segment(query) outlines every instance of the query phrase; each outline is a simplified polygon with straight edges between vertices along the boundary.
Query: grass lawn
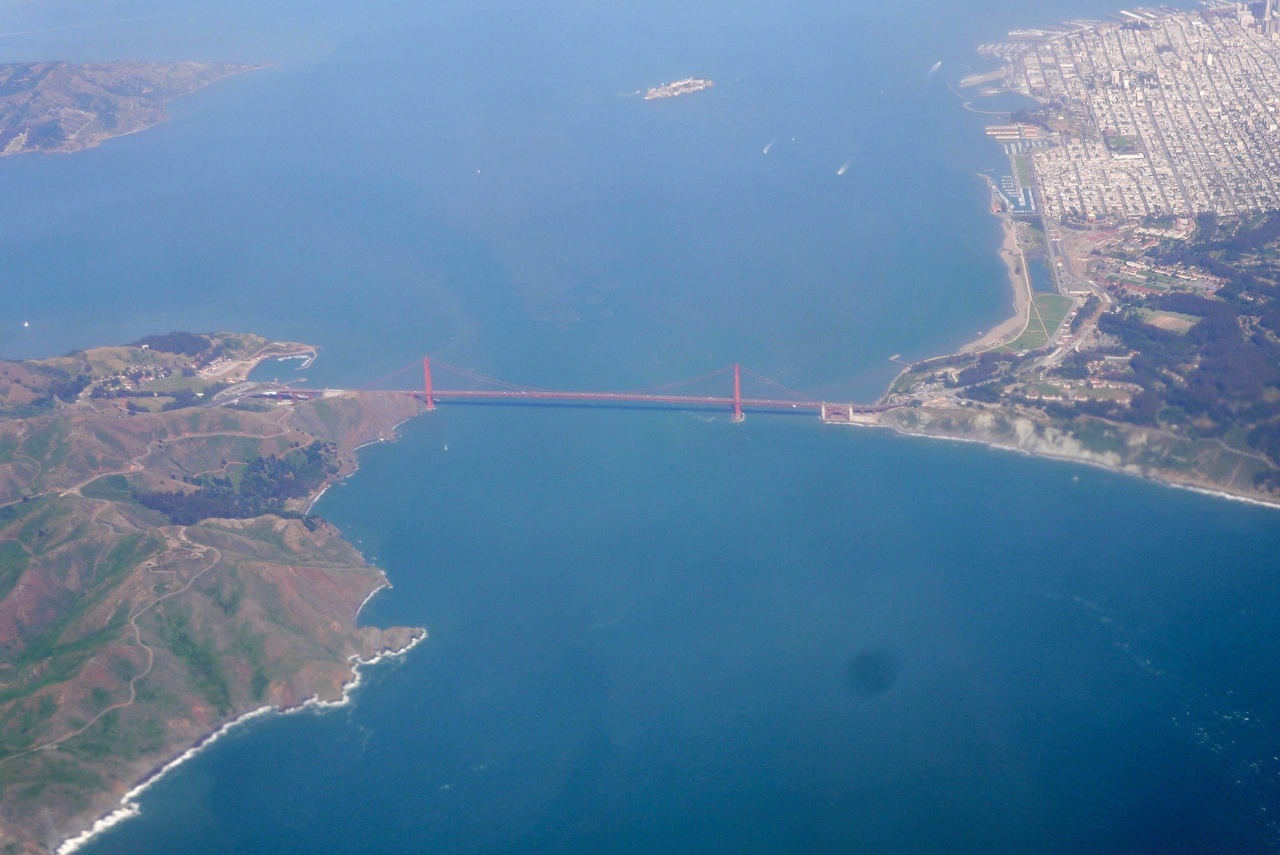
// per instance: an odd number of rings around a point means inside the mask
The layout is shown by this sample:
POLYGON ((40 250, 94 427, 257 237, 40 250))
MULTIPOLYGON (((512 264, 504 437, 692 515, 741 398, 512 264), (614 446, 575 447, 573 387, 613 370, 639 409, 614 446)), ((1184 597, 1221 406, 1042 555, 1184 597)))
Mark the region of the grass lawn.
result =
POLYGON ((1014 164, 1020 188, 1021 187, 1027 187, 1031 186, 1031 179, 1030 170, 1025 156, 1021 155, 1017 155, 1014 159, 1014 164))
POLYGON ((1159 328, 1181 334, 1188 332, 1200 319, 1196 316, 1169 311, 1144 309, 1139 312, 1145 322, 1159 328))
POLYGON ((1028 325, 1021 335, 998 349, 1004 352, 1023 352, 1045 347, 1049 342, 1073 306, 1073 301, 1069 298, 1055 294, 1037 294, 1032 300, 1028 325))

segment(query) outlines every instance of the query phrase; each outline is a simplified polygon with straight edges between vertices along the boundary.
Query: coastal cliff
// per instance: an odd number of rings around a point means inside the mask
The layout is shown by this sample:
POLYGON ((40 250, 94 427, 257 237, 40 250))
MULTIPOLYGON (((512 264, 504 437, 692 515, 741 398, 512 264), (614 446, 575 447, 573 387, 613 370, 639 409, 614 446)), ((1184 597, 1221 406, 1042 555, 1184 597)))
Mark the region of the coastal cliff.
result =
POLYGON ((977 442, 1024 453, 1086 463, 1170 484, 1280 506, 1280 497, 1257 486, 1256 477, 1273 469, 1267 458, 1232 448, 1214 439, 1193 440, 1161 430, 1086 418, 1068 424, 1034 411, 1024 411, 1009 406, 930 406, 896 409, 878 415, 879 424, 903 434, 977 442))
MULTIPOLYGON (((39 412, 52 370, 48 363, 2 363, 11 401, 22 397, 31 416, 0 419, 0 777, 0 851, 49 852, 121 805, 121 798, 151 773, 229 722, 255 710, 341 700, 359 662, 404 649, 425 635, 421 629, 357 627, 360 605, 388 582, 382 571, 368 565, 332 525, 306 512, 321 490, 354 470, 356 447, 395 436, 395 425, 421 412, 421 402, 399 392, 348 393, 296 404, 205 405, 152 412, 122 413, 116 399, 90 393, 108 381, 101 351, 83 362, 89 372, 39 412)), ((193 356, 154 354, 137 347, 111 350, 112 356, 189 369, 193 356)), ((233 351, 229 357, 252 365, 252 355, 233 351)), ((246 339, 251 351, 279 353, 246 339)), ((211 344, 239 339, 205 337, 211 344)))

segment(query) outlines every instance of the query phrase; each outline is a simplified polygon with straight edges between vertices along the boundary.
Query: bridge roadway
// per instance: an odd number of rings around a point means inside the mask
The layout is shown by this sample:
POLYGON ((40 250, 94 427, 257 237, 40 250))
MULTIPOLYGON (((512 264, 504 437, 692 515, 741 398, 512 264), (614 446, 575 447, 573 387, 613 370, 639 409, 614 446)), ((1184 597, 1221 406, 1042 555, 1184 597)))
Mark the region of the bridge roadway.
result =
MULTIPOLYGON (((507 386, 498 390, 472 389, 439 389, 433 384, 430 359, 422 359, 423 383, 421 390, 405 391, 423 400, 428 410, 433 410, 438 400, 502 401, 534 404, 539 402, 630 403, 692 407, 711 406, 731 408, 734 421, 742 421, 744 407, 782 412, 795 411, 817 411, 823 421, 849 423, 857 421, 854 416, 882 412, 893 407, 881 405, 859 405, 818 401, 799 393, 792 399, 742 397, 741 374, 745 372, 787 393, 793 392, 736 363, 698 378, 645 391, 605 392, 551 390, 516 386, 451 366, 453 371, 479 382, 507 386), (727 371, 732 371, 732 396, 706 396, 663 394, 662 390, 693 382, 701 381, 727 371)), ((269 396, 308 399, 324 395, 325 391, 285 387, 264 394, 269 396)))
POLYGON ((617 392, 582 392, 543 390, 502 390, 494 391, 472 390, 444 390, 434 389, 430 395, 435 399, 446 398, 472 399, 584 401, 630 403, 648 403, 693 406, 703 405, 733 407, 736 403, 744 407, 748 406, 772 409, 795 409, 820 410, 823 402, 726 397, 720 396, 688 396, 617 392))
MULTIPOLYGON (((746 408, 777 412, 800 411, 815 411, 826 421, 846 422, 854 415, 880 413, 895 407, 886 405, 861 405, 818 401, 757 398, 737 398, 725 396, 690 396, 619 392, 585 392, 546 390, 450 390, 435 388, 430 393, 429 406, 433 407, 436 401, 444 400, 505 402, 535 404, 540 402, 624 403, 665 405, 677 408, 724 407, 734 412, 736 418, 746 408)), ((323 396, 326 390, 284 387, 264 393, 272 397, 304 400, 323 396)), ((404 393, 427 401, 427 392, 400 390, 404 393)))

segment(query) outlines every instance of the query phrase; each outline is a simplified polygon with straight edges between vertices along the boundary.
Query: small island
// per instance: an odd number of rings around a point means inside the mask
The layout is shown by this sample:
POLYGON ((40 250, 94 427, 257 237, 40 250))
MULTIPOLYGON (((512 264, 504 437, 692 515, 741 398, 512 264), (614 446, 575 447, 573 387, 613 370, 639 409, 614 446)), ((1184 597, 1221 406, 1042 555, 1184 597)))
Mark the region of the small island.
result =
POLYGON ((689 78, 650 88, 644 95, 644 100, 651 100, 674 97, 704 90, 714 86, 714 81, 703 78, 689 78))
POLYGON ((136 61, 77 64, 59 62, 0 64, 0 156, 31 152, 71 152, 93 147, 108 139, 147 129, 166 120, 165 104, 172 99, 200 89, 226 77, 266 66, 204 62, 159 63, 136 61))
POLYGON ((341 393, 301 402, 256 399, 247 374, 264 359, 313 357, 314 348, 247 335, 172 333, 142 339, 129 346, 97 348, 54 359, 0 363, 0 781, 0 852, 50 852, 99 823, 131 814, 133 789, 226 725, 251 713, 343 700, 360 663, 403 650, 425 636, 422 629, 357 627, 357 612, 388 580, 310 508, 324 488, 355 470, 355 447, 394 436, 394 426, 423 410, 421 401, 399 392, 341 393))

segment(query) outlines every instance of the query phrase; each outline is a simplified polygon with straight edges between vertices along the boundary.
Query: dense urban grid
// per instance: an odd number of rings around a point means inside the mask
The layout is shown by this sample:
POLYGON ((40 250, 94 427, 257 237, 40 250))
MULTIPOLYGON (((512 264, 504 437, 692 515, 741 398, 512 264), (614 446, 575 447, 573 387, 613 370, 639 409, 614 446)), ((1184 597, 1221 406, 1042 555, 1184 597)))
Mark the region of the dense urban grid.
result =
POLYGON ((1006 85, 1043 103, 1033 116, 1055 144, 1025 147, 1038 185, 1042 214, 1060 222, 1124 222, 1146 217, 1210 213, 1229 217, 1280 206, 1280 37, 1269 3, 1261 20, 1245 5, 1223 5, 1202 11, 1173 13, 1127 12, 1123 22, 1084 23, 1065 31, 1033 31, 1011 34, 1011 42, 986 49, 1010 63, 1006 85))
POLYGON ((903 405, 878 420, 908 431, 954 436, 1092 462, 1176 483, 1280 504, 1280 116, 1280 23, 1273 0, 1261 4, 1217 5, 1195 12, 1128 10, 1111 22, 1075 22, 1046 29, 1013 31, 1005 44, 981 46, 980 53, 1003 60, 1003 69, 977 72, 958 82, 970 109, 994 113, 986 99, 1012 89, 1035 100, 986 130, 1009 156, 1009 174, 988 176, 992 211, 1002 216, 1005 239, 1000 253, 1014 285, 1016 316, 958 352, 912 364, 895 379, 884 401, 903 405))

